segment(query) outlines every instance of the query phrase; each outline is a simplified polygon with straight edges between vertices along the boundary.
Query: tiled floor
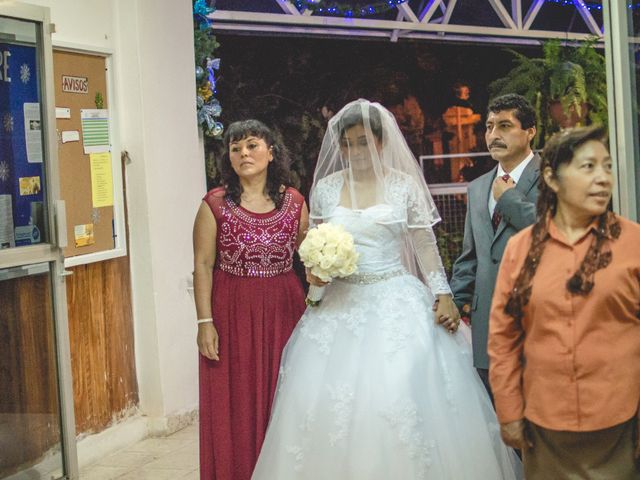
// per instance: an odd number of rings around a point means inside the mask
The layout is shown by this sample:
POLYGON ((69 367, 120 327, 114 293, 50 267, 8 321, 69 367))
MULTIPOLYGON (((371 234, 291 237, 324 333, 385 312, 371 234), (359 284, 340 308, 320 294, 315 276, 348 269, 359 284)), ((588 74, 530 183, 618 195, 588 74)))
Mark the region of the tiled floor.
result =
POLYGON ((198 425, 194 424, 167 437, 159 438, 148 438, 126 449, 117 452, 80 471, 80 480, 143 480, 147 479, 162 480, 199 480, 198 457, 198 425))

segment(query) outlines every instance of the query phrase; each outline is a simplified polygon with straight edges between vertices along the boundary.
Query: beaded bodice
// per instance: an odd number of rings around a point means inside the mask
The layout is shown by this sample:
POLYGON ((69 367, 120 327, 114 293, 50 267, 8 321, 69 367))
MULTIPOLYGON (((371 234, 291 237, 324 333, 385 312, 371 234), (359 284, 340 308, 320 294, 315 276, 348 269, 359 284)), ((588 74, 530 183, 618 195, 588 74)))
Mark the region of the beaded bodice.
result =
POLYGON ((237 205, 225 196, 222 187, 209 192, 203 199, 210 207, 215 217, 217 225, 216 252, 216 268, 237 276, 260 277, 272 277, 290 271, 292 267, 293 253, 295 249, 301 210, 304 200, 301 194, 292 188, 287 189, 280 209, 265 213, 253 213, 237 205))

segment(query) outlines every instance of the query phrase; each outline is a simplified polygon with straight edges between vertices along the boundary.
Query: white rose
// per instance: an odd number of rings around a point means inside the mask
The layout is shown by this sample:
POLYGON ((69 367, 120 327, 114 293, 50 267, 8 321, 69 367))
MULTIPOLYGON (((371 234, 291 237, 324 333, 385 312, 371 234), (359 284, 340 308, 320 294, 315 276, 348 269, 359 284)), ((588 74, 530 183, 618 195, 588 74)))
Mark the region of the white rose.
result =
POLYGON ((319 265, 322 269, 327 270, 331 269, 334 263, 335 259, 335 255, 333 256, 324 256, 320 261, 319 265))
POLYGON ((317 266, 312 268, 311 269, 311 273, 322 280, 323 281, 327 282, 327 281, 331 280, 331 278, 324 270, 317 266))
POLYGON ((309 245, 310 244, 305 241, 303 241, 300 246, 299 245, 298 252, 299 256, 303 259, 309 254, 309 245))
POLYGON ((337 251, 338 251, 337 245, 330 243, 326 243, 322 250, 322 252, 323 256, 330 257, 334 257, 337 255, 337 251))
POLYGON ((325 242, 324 238, 320 235, 315 235, 310 238, 309 239, 310 248, 314 250, 318 250, 322 249, 325 243, 325 242))
POLYGON ((349 257, 349 252, 339 249, 338 249, 336 253, 336 264, 341 265, 343 265, 348 261, 349 257))
POLYGON ((343 276, 348 276, 353 274, 356 270, 356 268, 354 264, 347 264, 340 268, 340 275, 343 276))
POLYGON ((317 265, 321 262, 322 258, 322 254, 318 251, 311 251, 307 257, 307 262, 313 266, 313 265, 317 265))
POLYGON ((341 255, 348 256, 353 250, 353 246, 350 246, 345 243, 342 243, 338 245, 337 249, 337 253, 341 255))

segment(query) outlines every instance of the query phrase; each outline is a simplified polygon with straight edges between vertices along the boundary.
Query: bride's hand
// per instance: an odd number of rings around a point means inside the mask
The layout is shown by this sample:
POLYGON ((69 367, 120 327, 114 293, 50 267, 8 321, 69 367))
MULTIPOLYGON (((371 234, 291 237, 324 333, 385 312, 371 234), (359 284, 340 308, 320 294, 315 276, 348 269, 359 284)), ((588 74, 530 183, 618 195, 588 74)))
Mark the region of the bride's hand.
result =
POLYGON ((327 285, 330 282, 326 282, 322 281, 318 276, 313 275, 309 269, 305 269, 306 275, 306 279, 309 284, 312 285, 320 287, 327 285))
POLYGON ((460 319, 460 315, 457 307, 455 304, 451 295, 447 294, 448 295, 438 295, 434 306, 436 322, 444 327, 448 331, 451 333, 455 333, 459 327, 460 319))

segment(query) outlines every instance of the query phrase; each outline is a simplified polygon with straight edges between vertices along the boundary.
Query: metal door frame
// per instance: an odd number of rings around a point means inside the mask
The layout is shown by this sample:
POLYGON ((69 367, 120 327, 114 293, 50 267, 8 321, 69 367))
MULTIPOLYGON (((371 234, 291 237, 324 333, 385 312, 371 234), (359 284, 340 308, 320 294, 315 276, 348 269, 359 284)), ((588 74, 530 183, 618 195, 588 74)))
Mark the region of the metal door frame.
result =
POLYGON ((613 198, 615 211, 626 217, 636 221, 640 221, 637 202, 638 191, 636 173, 635 155, 639 153, 637 113, 635 106, 637 92, 632 67, 634 63, 629 47, 638 41, 629 35, 630 9, 626 8, 626 2, 604 1, 605 43, 605 53, 607 72, 608 98, 608 112, 610 136, 610 151, 615 160, 614 165, 617 183, 613 198))
POLYGON ((0 16, 36 23, 40 74, 40 85, 43 137, 44 170, 49 231, 49 243, 36 245, 12 248, 0 251, 0 268, 5 268, 44 262, 51 263, 51 279, 59 393, 63 469, 64 479, 79 479, 76 438, 69 332, 68 326, 65 275, 63 249, 66 243, 66 236, 64 202, 60 200, 59 169, 57 154, 57 140, 55 112, 52 41, 53 26, 50 21, 50 13, 49 8, 13 2, 0 2, 0 16))

